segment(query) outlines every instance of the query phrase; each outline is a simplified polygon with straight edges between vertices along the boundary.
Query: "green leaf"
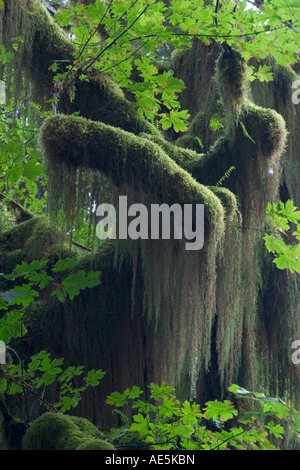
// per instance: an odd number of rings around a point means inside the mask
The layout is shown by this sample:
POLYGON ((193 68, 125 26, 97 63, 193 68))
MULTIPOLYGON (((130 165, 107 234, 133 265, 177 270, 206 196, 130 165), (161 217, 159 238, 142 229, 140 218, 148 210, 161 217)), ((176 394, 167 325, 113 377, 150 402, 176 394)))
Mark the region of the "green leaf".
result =
POLYGON ((243 122, 241 121, 239 121, 240 126, 242 127, 243 133, 246 137, 250 139, 254 144, 255 142, 251 136, 249 134, 243 122))
POLYGON ((119 407, 123 407, 127 402, 127 394, 125 391, 122 395, 121 393, 116 391, 117 392, 112 392, 107 398, 106 403, 110 405, 113 405, 119 407))
POLYGON ((148 433, 149 435, 149 427, 148 418, 146 418, 140 414, 138 414, 133 416, 134 423, 131 426, 131 430, 139 433, 141 437, 147 436, 148 433))
POLYGON ((65 258, 67 259, 60 260, 56 263, 52 269, 53 272, 62 272, 62 271, 75 268, 78 264, 79 262, 77 258, 65 258))
POLYGON ((83 290, 97 286, 100 282, 99 278, 100 274, 99 272, 90 272, 87 274, 82 270, 77 272, 70 275, 62 281, 62 285, 66 294, 70 297, 71 301, 77 295, 79 295, 80 291, 83 290))
POLYGON ((271 71, 271 67, 267 65, 260 65, 258 70, 256 73, 257 78, 262 82, 269 82, 273 80, 273 74, 271 71))
POLYGON ((213 419, 211 420, 215 421, 219 419, 222 421, 226 421, 230 419, 231 419, 238 414, 237 410, 235 409, 230 401, 226 400, 222 402, 216 401, 210 401, 206 403, 205 413, 205 417, 208 419, 213 419))
POLYGON ((85 380, 88 386, 92 386, 93 387, 97 386, 102 378, 103 378, 105 374, 106 373, 101 370, 102 369, 96 370, 92 369, 94 370, 90 370, 84 380, 85 380))
POLYGON ((175 132, 185 132, 187 129, 187 125, 186 120, 190 117, 189 113, 185 110, 172 109, 169 114, 163 113, 159 115, 161 117, 160 121, 159 121, 162 126, 163 129, 166 130, 173 126, 175 132))
POLYGON ((34 299, 38 297, 38 293, 34 290, 28 285, 26 284, 21 285, 23 286, 18 286, 12 289, 10 292, 16 294, 15 298, 11 301, 12 306, 13 304, 21 305, 24 307, 28 307, 33 301, 34 303, 34 299))
POLYGON ((78 367, 72 366, 70 366, 62 372, 58 379, 61 383, 65 382, 69 382, 76 376, 82 375, 82 374, 84 370, 84 366, 76 366, 78 367))
POLYGON ((7 310, 8 306, 8 305, 3 299, 3 297, 2 299, 0 294, 0 310, 7 310))
POLYGON ((67 9, 61 9, 56 12, 55 17, 56 21, 60 24, 61 27, 67 27, 69 24, 71 20, 71 10, 67 9))
POLYGON ((174 393, 175 389, 173 387, 166 385, 164 381, 160 386, 153 383, 150 384, 151 397, 155 400, 164 399, 171 397, 174 397, 174 393))
POLYGON ((285 432, 284 428, 280 425, 279 424, 275 425, 273 421, 270 421, 266 426, 266 427, 270 432, 272 434, 277 438, 282 438, 285 432))
POLYGON ((0 320, 0 340, 4 341, 4 343, 8 344, 11 338, 17 338, 22 336, 26 334, 27 330, 23 324, 21 320, 23 319, 24 314, 20 311, 11 311, 6 313, 0 320))
POLYGON ((140 387, 136 386, 133 386, 131 390, 128 393, 128 398, 133 399, 134 399, 141 395, 142 393, 143 395, 143 391, 140 387))

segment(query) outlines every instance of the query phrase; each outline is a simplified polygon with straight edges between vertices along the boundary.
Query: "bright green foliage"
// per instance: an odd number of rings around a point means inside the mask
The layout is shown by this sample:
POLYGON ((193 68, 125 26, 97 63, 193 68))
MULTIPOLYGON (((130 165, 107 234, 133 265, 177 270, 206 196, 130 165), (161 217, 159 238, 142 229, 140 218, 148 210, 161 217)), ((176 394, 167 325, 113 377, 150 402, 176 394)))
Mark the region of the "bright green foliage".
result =
POLYGON ((232 403, 227 400, 223 401, 225 402, 214 401, 210 401, 206 403, 207 407, 205 410, 205 416, 207 419, 211 419, 215 421, 218 419, 225 422, 237 415, 238 413, 233 406, 232 403))
MULTIPOLYGON (((74 63, 67 66, 67 70, 58 74, 54 80, 64 82, 65 91, 72 88, 76 75, 82 80, 88 79, 85 72, 93 65, 103 72, 110 72, 115 81, 132 92, 135 97, 139 111, 147 120, 152 121, 157 117, 164 130, 172 126, 177 131, 187 131, 186 121, 188 112, 179 110, 178 94, 183 88, 183 83, 174 77, 170 70, 160 71, 155 64, 159 50, 166 46, 181 49, 191 47, 193 37, 197 37, 206 45, 215 40, 238 48, 246 60, 253 58, 264 59, 273 54, 281 65, 296 63, 300 40, 298 32, 299 24, 299 5, 287 5, 280 0, 266 1, 261 8, 246 9, 247 1, 236 2, 237 9, 233 10, 233 3, 229 1, 223 2, 219 10, 203 1, 186 0, 182 1, 174 0, 166 4, 160 1, 138 1, 127 0, 106 3, 97 0, 86 7, 81 4, 69 9, 60 10, 55 16, 56 20, 61 27, 71 27, 74 38, 74 63), (161 112, 162 106, 167 107, 170 113, 161 112), (288 21, 293 23, 293 30, 288 21)), ((250 77, 265 81, 273 80, 269 65, 258 65, 257 72, 252 68, 250 77)), ((52 70, 56 70, 58 65, 54 65, 52 70)), ((170 60, 167 55, 164 60, 170 60)))
POLYGON ((56 359, 51 360, 49 353, 42 351, 32 357, 26 367, 23 364, 3 366, 4 375, 0 379, 0 390, 2 394, 13 395, 20 393, 33 393, 39 398, 38 390, 43 387, 48 387, 56 384, 58 391, 59 400, 55 402, 51 402, 43 399, 44 393, 41 393, 41 399, 48 408, 55 409, 65 412, 77 406, 80 400, 82 395, 88 387, 93 387, 98 386, 100 381, 106 373, 101 370, 90 370, 85 377, 81 377, 81 385, 78 387, 78 379, 84 372, 84 366, 71 366, 65 369, 62 368, 64 359, 56 359))
POLYGON ((285 418, 292 422, 296 429, 299 425, 299 413, 278 398, 268 397, 261 393, 250 392, 236 385, 232 385, 229 389, 237 398, 252 399, 254 412, 249 412, 244 416, 240 414, 235 406, 229 400, 219 401, 208 401, 202 409, 198 404, 185 401, 181 403, 176 397, 174 388, 169 386, 164 383, 160 386, 152 383, 149 387, 150 391, 150 401, 142 401, 139 397, 143 391, 138 387, 127 389, 124 393, 114 392, 107 399, 107 403, 119 408, 129 404, 129 399, 132 399, 131 406, 136 412, 129 430, 112 434, 112 440, 118 440, 117 446, 126 449, 126 438, 132 445, 132 439, 136 438, 136 444, 141 446, 141 442, 150 448, 157 450, 179 449, 194 450, 227 450, 231 449, 272 450, 277 449, 272 442, 272 437, 281 438, 284 434, 283 419, 285 418), (258 412, 254 405, 256 401, 262 406, 258 412), (271 416, 273 420, 264 419, 271 416), (264 418, 261 422, 257 418, 264 418), (274 423, 274 419, 279 421, 274 423))
POLYGON ((275 254, 275 258, 273 261, 279 269, 287 269, 293 272, 300 273, 300 244, 295 242, 291 243, 291 237, 290 232, 292 224, 296 225, 296 230, 291 233, 295 240, 300 240, 300 211, 297 211, 297 207, 294 206, 293 201, 289 200, 285 203, 281 202, 272 204, 268 204, 267 213, 279 231, 285 236, 285 240, 271 235, 265 235, 264 238, 267 250, 275 254))
POLYGON ((0 154, 0 164, 1 168, 0 185, 0 193, 5 194, 5 198, 4 202, 9 203, 10 199, 21 201, 23 207, 37 215, 41 215, 44 211, 46 206, 46 194, 45 190, 46 178, 44 171, 44 166, 37 141, 38 127, 37 122, 38 114, 38 110, 30 106, 26 108, 19 104, 14 103, 8 106, 1 105, 0 114, 0 139, 1 143, 0 154))
MULTIPOLYGON (((35 260, 30 263, 24 261, 19 265, 17 265, 13 272, 4 276, 7 279, 13 280, 19 277, 23 277, 29 283, 17 286, 9 291, 5 292, 6 297, 9 297, 12 305, 17 304, 26 307, 31 304, 34 300, 39 295, 37 291, 32 288, 32 285, 41 290, 47 287, 50 283, 58 288, 52 290, 52 295, 56 295, 61 302, 68 296, 72 301, 75 296, 79 295, 80 291, 89 288, 99 285, 100 279, 99 280, 100 272, 91 272, 87 273, 83 270, 77 271, 65 277, 59 285, 43 268, 47 266, 48 260, 35 260)), ((54 273, 60 272, 73 269, 78 263, 78 259, 74 258, 67 258, 56 263, 52 269, 54 273)))

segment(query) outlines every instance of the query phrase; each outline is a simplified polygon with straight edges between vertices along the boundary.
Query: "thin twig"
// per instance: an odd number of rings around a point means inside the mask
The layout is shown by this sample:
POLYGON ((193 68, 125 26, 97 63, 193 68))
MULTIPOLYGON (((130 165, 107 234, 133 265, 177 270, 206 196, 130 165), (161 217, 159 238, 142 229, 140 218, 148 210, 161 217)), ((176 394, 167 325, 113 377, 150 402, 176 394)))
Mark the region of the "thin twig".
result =
MULTIPOLYGON (((91 67, 99 58, 102 55, 109 49, 128 31, 132 28, 132 27, 146 11, 148 9, 149 5, 147 5, 143 10, 128 27, 124 30, 113 40, 104 48, 100 51, 100 53, 96 55, 96 57, 89 59, 79 67, 78 66, 77 73, 81 68, 81 73, 83 73, 91 67)), ((60 100, 61 99, 68 89, 74 82, 76 77, 75 76, 68 84, 60 96, 60 100)))

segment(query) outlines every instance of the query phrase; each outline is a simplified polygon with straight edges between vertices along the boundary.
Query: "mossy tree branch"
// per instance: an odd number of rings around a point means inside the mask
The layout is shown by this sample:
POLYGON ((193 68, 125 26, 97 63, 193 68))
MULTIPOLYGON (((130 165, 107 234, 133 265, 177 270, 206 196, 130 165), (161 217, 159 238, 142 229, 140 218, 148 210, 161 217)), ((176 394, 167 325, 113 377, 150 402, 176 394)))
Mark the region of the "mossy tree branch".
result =
POLYGON ((61 197, 57 196, 57 192, 64 187, 64 174, 63 167, 84 168, 88 170, 97 170, 109 178, 118 189, 129 188, 150 195, 153 200, 169 203, 201 203, 205 205, 207 216, 213 228, 222 231, 223 209, 219 199, 206 187, 198 183, 193 177, 174 162, 157 144, 146 138, 138 137, 125 131, 102 123, 98 123, 79 117, 56 115, 47 119, 42 126, 40 136, 40 141, 49 169, 50 194, 52 184, 55 189, 53 196, 61 201, 61 197), (52 169, 54 170, 51 178, 52 169))

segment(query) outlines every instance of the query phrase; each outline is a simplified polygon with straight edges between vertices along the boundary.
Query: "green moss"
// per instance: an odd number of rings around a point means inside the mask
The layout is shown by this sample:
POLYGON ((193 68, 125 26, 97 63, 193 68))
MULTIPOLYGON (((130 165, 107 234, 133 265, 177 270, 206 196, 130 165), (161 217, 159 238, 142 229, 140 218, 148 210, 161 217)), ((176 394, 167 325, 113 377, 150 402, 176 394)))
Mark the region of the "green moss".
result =
MULTIPOLYGON (((89 81, 79 83, 76 88, 76 92, 74 101, 70 106, 69 112, 80 111, 81 116, 94 121, 100 121, 105 124, 119 128, 132 133, 142 138, 143 137, 157 144, 176 162, 185 167, 185 162, 195 158, 195 154, 186 149, 179 148, 164 138, 155 126, 141 118, 137 111, 136 107, 126 99, 120 87, 116 84, 108 77, 93 69, 88 73, 89 81)), ((201 151, 198 146, 197 151, 201 151)))
POLYGON ((75 416, 69 416, 70 418, 75 424, 79 429, 79 430, 83 432, 89 436, 95 439, 102 439, 104 438, 104 434, 95 426, 88 420, 87 419, 75 416))
POLYGON ((153 133, 157 133, 152 126, 141 118, 133 104, 128 101, 125 97, 119 86, 115 83, 107 76, 104 75, 98 70, 93 69, 88 72, 89 81, 80 83, 76 86, 76 94, 70 110, 71 112, 80 111, 80 116, 96 121, 100 121, 113 126, 119 127, 130 132, 137 134, 141 132, 153 133))
MULTIPOLYGON (((67 256, 71 254, 70 242, 66 236, 59 228, 54 226, 50 218, 46 217, 36 217, 14 227, 10 230, 0 235, 0 244, 2 255, 0 262, 1 269, 4 269, 7 273, 23 260, 29 262, 35 259, 52 259, 54 261, 67 256)), ((73 254, 79 251, 74 249, 73 254)))
POLYGON ((22 263, 22 262, 26 257, 26 251, 23 249, 18 249, 8 252, 2 257, 1 262, 0 261, 1 266, 5 266, 5 272, 8 273, 12 272, 17 265, 22 263))
POLYGON ((181 68, 180 64, 181 60, 185 60, 186 50, 182 50, 176 49, 173 52, 172 50, 171 59, 172 70, 177 70, 181 68))
POLYGON ((222 202, 223 207, 224 205, 225 211, 226 224, 230 223, 237 209, 238 203, 236 196, 230 191, 228 189, 214 186, 209 186, 210 189, 222 202))
MULTIPOLYGON (((275 156, 276 157, 281 156, 284 150, 287 136, 286 127, 283 117, 274 110, 261 107, 249 104, 240 119, 244 124, 249 136, 248 138, 243 141, 245 150, 247 150, 244 144, 248 144, 249 153, 255 149, 255 150, 265 157, 275 156)), ((238 140, 241 131, 237 137, 238 140)))
POLYGON ((198 138, 192 135, 186 134, 177 139, 176 144, 180 147, 190 149, 195 151, 200 154, 203 149, 203 146, 202 141, 198 138))
POLYGON ((204 112, 200 111, 195 117, 192 121, 189 128, 187 133, 183 135, 176 140, 176 144, 180 147, 191 149, 199 153, 197 154, 207 152, 210 148, 220 136, 221 131, 222 127, 218 130, 213 130, 210 126, 210 122, 212 118, 217 117, 212 115, 208 112, 204 112))
POLYGON ((226 118, 226 125, 224 129, 230 141, 233 138, 235 129, 238 123, 240 113, 244 108, 249 93, 248 89, 247 70, 247 66, 245 61, 237 51, 231 49, 231 51, 222 53, 217 60, 216 69, 216 79, 226 118))
POLYGON ((107 441, 99 439, 90 439, 85 441, 76 448, 76 450, 115 450, 115 447, 107 441))
POLYGON ((216 78, 225 113, 234 111, 237 112, 240 108, 245 100, 248 96, 248 91, 247 68, 246 63, 238 51, 232 50, 230 52, 222 53, 217 60, 216 71, 216 78))
POLYGON ((76 205, 76 199, 69 202, 63 194, 75 194, 75 180, 70 178, 67 170, 78 167, 99 171, 103 173, 118 187, 137 188, 137 184, 144 193, 151 194, 154 200, 159 200, 171 204, 175 202, 188 203, 205 203, 207 217, 209 221, 210 229, 218 228, 217 234, 222 228, 223 208, 219 201, 209 189, 197 183, 190 174, 177 165, 158 145, 151 141, 101 123, 96 123, 82 118, 57 115, 47 119, 42 126, 40 140, 43 151, 47 161, 49 177, 49 194, 68 214, 76 205))
POLYGON ((86 420, 81 418, 76 418, 52 412, 47 412, 32 423, 26 432, 23 441, 23 450, 74 450, 89 439, 94 438, 94 442, 104 442, 100 439, 95 439, 98 434, 98 430, 90 423, 88 425, 86 420))

